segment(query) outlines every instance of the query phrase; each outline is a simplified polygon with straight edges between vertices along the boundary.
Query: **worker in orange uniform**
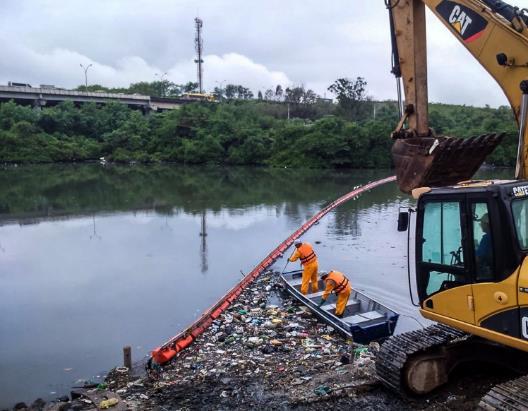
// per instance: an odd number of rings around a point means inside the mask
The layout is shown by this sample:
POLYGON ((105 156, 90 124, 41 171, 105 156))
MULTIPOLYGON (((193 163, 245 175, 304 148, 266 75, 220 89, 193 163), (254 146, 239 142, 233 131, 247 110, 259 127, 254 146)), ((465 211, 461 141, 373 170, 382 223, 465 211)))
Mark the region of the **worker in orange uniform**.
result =
POLYGON ((311 281, 311 287, 312 293, 316 293, 318 290, 318 280, 317 276, 318 270, 318 262, 317 257, 312 247, 309 243, 303 242, 299 240, 295 240, 294 246, 295 244, 296 249, 292 256, 288 259, 291 263, 299 259, 303 267, 301 289, 301 293, 305 296, 308 292, 309 285, 311 281))
POLYGON ((342 317, 351 293, 351 287, 350 282, 346 276, 342 273, 337 271, 323 272, 320 273, 322 280, 327 284, 321 300, 319 306, 323 305, 332 291, 336 294, 337 298, 335 314, 338 317, 342 317))

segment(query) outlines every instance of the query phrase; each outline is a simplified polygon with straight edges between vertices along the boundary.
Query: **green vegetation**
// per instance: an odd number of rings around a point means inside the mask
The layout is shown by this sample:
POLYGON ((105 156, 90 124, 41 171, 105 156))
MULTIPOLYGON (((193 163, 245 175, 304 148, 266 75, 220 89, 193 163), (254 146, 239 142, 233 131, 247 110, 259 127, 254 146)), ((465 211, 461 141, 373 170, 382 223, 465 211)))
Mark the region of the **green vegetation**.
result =
MULTIPOLYGON (((390 148, 392 143, 389 137, 398 120, 395 102, 374 102, 365 97, 366 82, 359 77, 355 82, 340 78, 328 89, 337 95, 338 105, 318 97, 313 91, 298 87, 284 90, 280 87, 259 94, 259 99, 252 99, 247 89, 232 85, 218 91, 221 101, 216 103, 197 102, 169 112, 145 115, 118 103, 100 107, 93 104, 85 104, 78 108, 68 102, 39 110, 9 102, 0 105, 0 161, 22 163, 68 162, 96 160, 102 157, 113 162, 173 162, 185 164, 267 165, 276 167, 343 168, 378 168, 391 166, 390 148)), ((431 125, 437 133, 466 138, 475 135, 491 132, 506 132, 508 137, 487 161, 499 166, 512 166, 515 162, 516 146, 516 126, 510 109, 505 107, 497 109, 435 104, 430 104, 431 125)), ((158 90, 160 95, 177 94, 186 90, 193 91, 194 82, 183 86, 156 82, 135 84, 125 91, 149 93, 158 90)))

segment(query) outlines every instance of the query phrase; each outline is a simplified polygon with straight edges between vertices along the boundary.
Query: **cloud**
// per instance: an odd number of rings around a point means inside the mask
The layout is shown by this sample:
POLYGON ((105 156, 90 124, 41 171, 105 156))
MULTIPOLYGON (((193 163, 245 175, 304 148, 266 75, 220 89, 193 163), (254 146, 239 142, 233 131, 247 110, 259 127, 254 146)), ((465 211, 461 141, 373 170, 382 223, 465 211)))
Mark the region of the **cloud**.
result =
MULTIPOLYGON (((89 71, 89 82, 112 86, 126 86, 131 82, 156 80, 155 74, 168 73, 167 78, 178 83, 196 80, 194 42, 194 19, 198 14, 204 21, 204 76, 206 89, 210 90, 220 83, 239 83, 256 91, 277 84, 302 84, 322 95, 333 81, 341 77, 365 77, 368 82, 368 94, 377 99, 395 98, 395 83, 390 71, 390 38, 387 12, 381 0, 335 0, 323 3, 317 0, 290 0, 286 7, 281 0, 222 0, 203 2, 192 0, 78 0, 67 2, 52 0, 3 0, 0 16, 0 45, 4 53, 0 64, 0 82, 13 81, 53 84, 74 87, 84 82, 84 74, 78 63, 93 64, 89 71)), ((507 104, 498 86, 478 63, 432 14, 428 13, 429 94, 432 101, 485 105, 507 104)), ((507 0, 512 5, 525 6, 526 0, 507 0)))
MULTIPOLYGON (((160 68, 150 65, 142 58, 138 56, 130 56, 119 59, 115 65, 104 64, 93 60, 75 51, 60 49, 54 49, 50 52, 40 53, 32 49, 11 43, 4 38, 0 38, 0 46, 3 50, 4 58, 0 60, 0 82, 14 81, 28 83, 35 85, 43 83, 66 87, 74 87, 84 83, 84 72, 80 65, 87 66, 92 65, 88 70, 89 84, 99 84, 107 86, 127 86, 131 83, 141 81, 153 81, 163 72, 160 68)), ((235 53, 229 53, 222 56, 212 55, 204 56, 206 74, 205 88, 211 90, 216 86, 232 83, 237 84, 242 84, 253 89, 272 86, 278 84, 289 85, 291 82, 284 72, 271 70, 245 56, 235 53)), ((178 62, 167 70, 165 78, 178 84, 196 80, 196 65, 192 58, 178 62)))
MULTIPOLYGON (((218 83, 225 84, 241 84, 254 90, 263 90, 267 88, 273 88, 278 84, 285 86, 291 85, 291 81, 286 74, 280 71, 269 70, 266 66, 255 62, 245 56, 235 53, 229 53, 222 56, 213 55, 205 56, 206 84, 206 88, 211 89, 215 87, 218 83), (211 79, 219 79, 214 81, 211 79)), ((194 73, 197 69, 193 67, 194 73)))
POLYGON ((77 52, 58 48, 45 53, 40 53, 34 50, 18 45, 14 45, 0 37, 0 46, 3 50, 5 57, 0 60, 0 79, 4 84, 8 81, 26 82, 35 85, 43 83, 67 87, 73 87, 84 83, 84 72, 80 64, 85 66, 92 65, 88 70, 88 77, 91 83, 97 83, 115 86, 126 86, 132 81, 153 77, 156 68, 150 67, 141 57, 127 57, 120 60, 114 67, 96 62, 77 52))

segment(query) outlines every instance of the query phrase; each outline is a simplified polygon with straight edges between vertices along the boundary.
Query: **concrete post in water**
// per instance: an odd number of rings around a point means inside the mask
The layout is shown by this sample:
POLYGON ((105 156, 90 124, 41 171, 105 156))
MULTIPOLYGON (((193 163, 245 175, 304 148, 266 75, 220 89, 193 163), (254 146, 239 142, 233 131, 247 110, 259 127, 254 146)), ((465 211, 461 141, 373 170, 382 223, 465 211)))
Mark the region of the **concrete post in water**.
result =
POLYGON ((128 368, 129 370, 132 368, 131 353, 131 348, 130 346, 127 346, 123 347, 123 352, 124 366, 128 368))

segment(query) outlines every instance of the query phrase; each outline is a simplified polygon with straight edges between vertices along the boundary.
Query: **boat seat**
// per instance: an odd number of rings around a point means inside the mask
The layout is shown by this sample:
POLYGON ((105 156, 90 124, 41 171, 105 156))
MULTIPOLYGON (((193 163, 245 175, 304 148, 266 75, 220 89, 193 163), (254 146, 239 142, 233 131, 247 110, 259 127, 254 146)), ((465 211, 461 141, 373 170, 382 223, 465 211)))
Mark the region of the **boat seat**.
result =
POLYGON ((288 280, 288 283, 294 287, 300 287, 302 282, 302 277, 297 277, 299 278, 293 278, 288 280))
POLYGON ((348 323, 352 324, 356 324, 367 321, 369 320, 364 317, 363 317, 358 314, 354 315, 342 318, 342 321, 348 323))
POLYGON ((324 292, 324 289, 323 291, 319 291, 315 293, 310 293, 305 296, 310 299, 311 299, 319 297, 321 297, 324 292))
MULTIPOLYGON (((346 306, 345 310, 357 310, 360 306, 360 301, 358 300, 353 299, 349 299, 346 306)), ((336 308, 336 303, 334 302, 332 303, 326 304, 321 307, 323 310, 328 311, 332 310, 336 308)))
POLYGON ((360 315, 369 319, 370 320, 378 319, 380 318, 384 318, 385 316, 384 314, 380 313, 377 311, 368 311, 370 312, 360 313, 360 315))
POLYGON ((374 320, 385 318, 385 315, 380 313, 376 311, 372 311, 368 312, 356 314, 348 317, 343 318, 342 320, 347 323, 355 324, 367 322, 374 320))

